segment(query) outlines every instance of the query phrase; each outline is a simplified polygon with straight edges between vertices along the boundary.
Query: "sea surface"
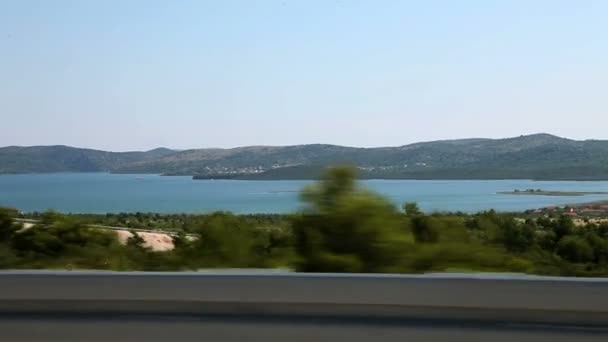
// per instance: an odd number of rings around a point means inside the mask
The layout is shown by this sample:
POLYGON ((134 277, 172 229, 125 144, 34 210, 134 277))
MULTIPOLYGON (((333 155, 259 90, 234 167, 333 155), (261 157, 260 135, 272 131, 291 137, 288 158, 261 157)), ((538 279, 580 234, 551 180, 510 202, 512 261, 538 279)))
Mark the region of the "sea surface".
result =
MULTIPOLYGON (((133 212, 196 213, 224 210, 239 213, 282 213, 298 210, 302 206, 297 193, 311 181, 248 181, 226 180, 193 180, 189 177, 148 175, 124 175, 101 173, 61 173, 48 174, 0 175, 0 206, 10 206, 25 211, 40 211, 51 209, 63 212, 84 213, 133 212)), ((362 185, 385 196, 398 205, 406 201, 416 201, 424 211, 454 211, 475 212, 493 208, 500 211, 518 211, 548 206, 604 200, 608 200, 608 195, 592 195, 572 197, 554 197, 527 195, 503 195, 496 192, 530 188, 560 191, 608 191, 608 181, 579 182, 573 181, 485 180, 367 180, 361 181, 362 185)))

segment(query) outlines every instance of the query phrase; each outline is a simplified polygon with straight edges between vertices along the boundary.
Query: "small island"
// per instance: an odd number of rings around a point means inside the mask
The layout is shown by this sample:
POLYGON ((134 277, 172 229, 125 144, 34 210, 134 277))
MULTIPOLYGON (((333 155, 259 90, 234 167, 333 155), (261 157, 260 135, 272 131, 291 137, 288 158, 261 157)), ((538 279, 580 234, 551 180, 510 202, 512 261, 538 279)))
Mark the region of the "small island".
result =
POLYGON ((593 192, 571 191, 548 191, 540 189, 528 189, 522 190, 516 189, 512 191, 497 192, 499 194, 514 195, 526 195, 549 196, 575 196, 596 195, 603 195, 608 194, 608 192, 593 192))

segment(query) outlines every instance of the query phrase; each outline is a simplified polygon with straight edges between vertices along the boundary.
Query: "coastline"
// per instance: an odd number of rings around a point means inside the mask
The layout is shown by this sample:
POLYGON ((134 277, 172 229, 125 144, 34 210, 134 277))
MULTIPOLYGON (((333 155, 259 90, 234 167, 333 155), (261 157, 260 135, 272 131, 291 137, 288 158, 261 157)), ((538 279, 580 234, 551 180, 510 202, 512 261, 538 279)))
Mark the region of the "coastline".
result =
POLYGON ((505 195, 528 196, 542 196, 565 197, 579 197, 589 195, 608 195, 608 192, 596 192, 574 191, 555 191, 533 190, 517 190, 513 191, 505 191, 497 192, 497 194, 505 195))

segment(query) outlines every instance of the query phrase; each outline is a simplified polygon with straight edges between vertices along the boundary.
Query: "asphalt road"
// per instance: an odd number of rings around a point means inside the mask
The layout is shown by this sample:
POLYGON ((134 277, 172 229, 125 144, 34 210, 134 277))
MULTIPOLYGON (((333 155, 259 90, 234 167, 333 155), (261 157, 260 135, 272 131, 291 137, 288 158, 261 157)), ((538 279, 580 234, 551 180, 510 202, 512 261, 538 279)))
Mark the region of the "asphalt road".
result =
POLYGON ((333 341, 503 341, 516 342, 539 341, 608 341, 608 279, 570 279, 550 277, 457 275, 423 276, 373 275, 231 273, 176 273, 28 272, 0 272, 0 342, 59 341, 63 342, 180 341, 333 341))
POLYGON ((409 341, 465 341, 469 342, 504 341, 514 342, 539 341, 608 341, 608 330, 596 329, 578 329, 574 327, 552 326, 529 326, 513 325, 452 323, 428 321, 424 322, 408 321, 384 323, 356 321, 344 322, 308 319, 304 320, 274 319, 197 318, 141 319, 133 318, 99 319, 36 317, 14 317, 9 319, 0 319, 0 340, 14 342, 82 342, 86 341, 95 342, 145 341, 149 342, 172 341, 211 341, 224 342, 261 341, 265 342, 280 341, 409 341))

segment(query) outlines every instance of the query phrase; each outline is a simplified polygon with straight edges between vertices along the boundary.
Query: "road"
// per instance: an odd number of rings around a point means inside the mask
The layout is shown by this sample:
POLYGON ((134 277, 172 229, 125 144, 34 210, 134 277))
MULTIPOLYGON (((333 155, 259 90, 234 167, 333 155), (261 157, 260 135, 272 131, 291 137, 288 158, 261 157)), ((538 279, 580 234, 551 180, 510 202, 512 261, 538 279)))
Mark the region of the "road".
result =
POLYGON ((168 273, 48 272, 0 272, 0 341, 21 342, 46 341, 113 341, 220 341, 468 341, 552 341, 608 341, 608 279, 575 279, 497 275, 438 275, 432 276, 305 274, 238 272, 168 273))
POLYGON ((104 342, 139 341, 154 342, 169 341, 173 342, 204 341, 230 342, 255 341, 271 342, 276 341, 354 341, 465 341, 469 342, 506 341, 510 342, 545 341, 555 342, 566 341, 608 341, 608 331, 599 329, 579 329, 560 326, 536 326, 477 324, 456 323, 436 321, 396 321, 388 323, 357 321, 335 321, 320 319, 293 320, 285 319, 260 319, 243 317, 238 319, 227 317, 183 317, 133 318, 119 317, 112 319, 107 318, 57 317, 16 318, 0 319, 0 340, 15 342, 104 342))

